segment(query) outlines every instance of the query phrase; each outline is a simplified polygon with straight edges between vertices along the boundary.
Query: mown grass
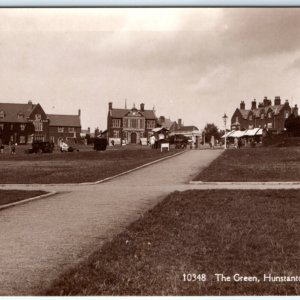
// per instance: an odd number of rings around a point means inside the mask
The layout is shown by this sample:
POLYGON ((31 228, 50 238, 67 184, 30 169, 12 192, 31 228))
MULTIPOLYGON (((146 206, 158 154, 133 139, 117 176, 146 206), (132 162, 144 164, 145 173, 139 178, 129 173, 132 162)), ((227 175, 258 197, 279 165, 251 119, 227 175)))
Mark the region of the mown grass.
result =
POLYGON ((161 153, 160 150, 152 150, 147 147, 143 148, 141 147, 125 148, 118 147, 102 152, 97 152, 92 150, 69 153, 35 154, 25 154, 21 153, 16 155, 0 155, 1 170, 0 175, 0 183, 21 183, 25 184, 36 183, 74 183, 95 181, 103 179, 120 173, 144 164, 176 153, 182 151, 173 149, 161 153))
POLYGON ((0 206, 5 205, 11 203, 18 202, 22 200, 37 196, 47 193, 43 191, 35 191, 15 190, 6 190, 0 189, 0 206))
POLYGON ((41 294, 50 295, 296 295, 300 293, 299 283, 275 283, 217 282, 213 274, 220 273, 231 276, 237 273, 246 276, 257 276, 261 279, 263 274, 282 275, 299 275, 300 263, 299 257, 300 253, 300 220, 299 216, 300 206, 300 191, 296 190, 242 190, 217 190, 195 191, 174 192, 163 201, 137 221, 131 224, 127 229, 90 256, 87 260, 76 266, 58 278, 48 290, 41 294), (183 273, 207 274, 207 282, 183 282, 183 273))
POLYGON ((256 182, 275 181, 300 181, 300 147, 281 148, 269 147, 267 148, 230 149, 227 150, 198 175, 193 179, 196 181, 206 181, 235 182, 239 181, 243 182, 250 181, 256 182))

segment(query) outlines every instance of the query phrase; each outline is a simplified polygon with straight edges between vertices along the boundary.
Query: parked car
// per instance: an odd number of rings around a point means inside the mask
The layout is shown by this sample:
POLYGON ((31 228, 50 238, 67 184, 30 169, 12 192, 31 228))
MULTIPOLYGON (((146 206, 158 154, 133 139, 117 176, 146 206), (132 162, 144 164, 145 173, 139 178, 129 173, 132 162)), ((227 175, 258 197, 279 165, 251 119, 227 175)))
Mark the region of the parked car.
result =
POLYGON ((54 143, 48 142, 38 141, 34 141, 30 149, 25 150, 25 153, 29 153, 27 154, 34 153, 52 153, 54 148, 54 143))

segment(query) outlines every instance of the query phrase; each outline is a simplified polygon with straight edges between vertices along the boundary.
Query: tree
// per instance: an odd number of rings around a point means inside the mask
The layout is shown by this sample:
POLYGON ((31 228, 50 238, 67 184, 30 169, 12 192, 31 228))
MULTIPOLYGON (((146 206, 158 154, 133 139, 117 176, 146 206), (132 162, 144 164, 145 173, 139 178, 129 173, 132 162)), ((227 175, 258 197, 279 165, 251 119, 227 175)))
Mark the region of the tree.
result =
POLYGON ((207 123, 204 129, 205 135, 205 139, 206 143, 211 141, 211 137, 214 136, 215 140, 220 140, 221 136, 222 136, 221 133, 216 125, 212 123, 207 123))

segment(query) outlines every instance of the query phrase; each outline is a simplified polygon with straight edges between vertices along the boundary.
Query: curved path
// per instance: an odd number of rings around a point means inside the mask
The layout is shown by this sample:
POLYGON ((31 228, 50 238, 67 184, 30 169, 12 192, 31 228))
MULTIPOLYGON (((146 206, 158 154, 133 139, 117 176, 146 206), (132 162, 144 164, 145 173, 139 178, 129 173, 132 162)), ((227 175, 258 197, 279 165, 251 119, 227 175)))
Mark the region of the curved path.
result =
POLYGON ((187 184, 193 177, 220 154, 223 150, 207 151, 195 151, 186 151, 181 155, 174 157, 100 184, 92 185, 1 185, 0 188, 15 189, 40 189, 59 192, 55 196, 31 202, 0 211, 0 295, 38 295, 41 288, 44 288, 61 273, 88 255, 105 241, 121 231, 129 224, 171 192, 178 190, 184 190, 198 187, 187 184))

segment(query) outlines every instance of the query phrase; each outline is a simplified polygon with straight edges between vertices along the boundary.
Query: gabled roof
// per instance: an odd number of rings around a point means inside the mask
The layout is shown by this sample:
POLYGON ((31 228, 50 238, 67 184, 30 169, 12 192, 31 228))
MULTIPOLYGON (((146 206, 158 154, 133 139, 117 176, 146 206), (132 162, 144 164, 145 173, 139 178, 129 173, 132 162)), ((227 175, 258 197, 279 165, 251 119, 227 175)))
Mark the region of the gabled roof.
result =
POLYGON ((195 126, 180 126, 179 129, 177 125, 176 132, 189 132, 198 131, 199 129, 195 126))
MULTIPOLYGON (((110 110, 112 119, 113 118, 122 118, 132 110, 130 109, 124 109, 114 108, 110 110)), ((147 119, 156 119, 156 116, 154 111, 152 110, 143 110, 145 111, 136 110, 141 114, 147 119)))
POLYGON ((249 114, 251 111, 252 110, 240 109, 239 110, 241 114, 244 119, 247 119, 249 114))
POLYGON ((49 126, 59 126, 64 127, 62 126, 75 127, 81 127, 80 118, 80 116, 78 115, 61 115, 47 114, 47 116, 49 120, 49 126))
POLYGON ((0 103, 0 114, 3 110, 5 118, 4 119, 0 119, 0 122, 7 122, 22 123, 27 122, 27 117, 28 119, 30 115, 33 110, 36 106, 35 104, 29 103, 24 104, 14 103, 0 103), (22 117, 18 117, 18 115, 22 115, 22 117))

